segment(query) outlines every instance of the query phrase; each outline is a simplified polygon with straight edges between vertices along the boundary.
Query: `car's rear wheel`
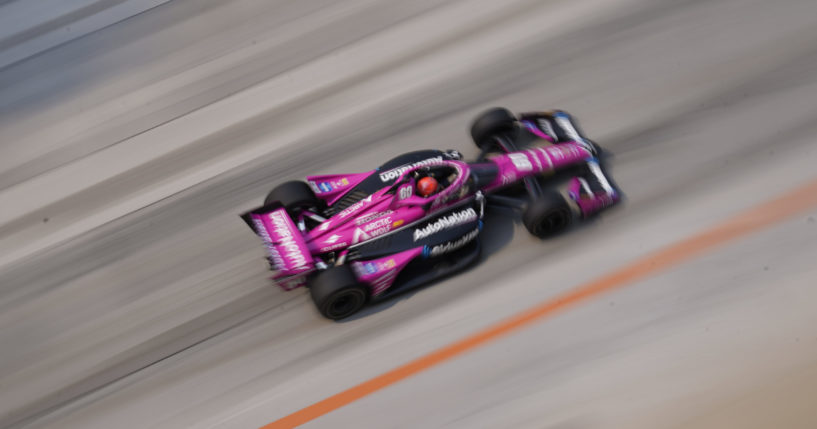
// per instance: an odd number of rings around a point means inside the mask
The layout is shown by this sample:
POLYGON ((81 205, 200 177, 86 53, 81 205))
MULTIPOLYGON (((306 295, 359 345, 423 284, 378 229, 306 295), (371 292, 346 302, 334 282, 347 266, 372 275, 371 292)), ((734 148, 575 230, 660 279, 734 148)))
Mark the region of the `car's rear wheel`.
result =
POLYGON ((318 310, 324 317, 334 320, 344 319, 359 311, 366 303, 368 299, 368 290, 357 279, 354 273, 348 265, 342 265, 319 272, 309 282, 310 294, 318 310))
POLYGON ((320 201, 315 195, 311 188, 305 183, 301 181, 289 181, 279 185, 269 192, 264 201, 265 206, 277 201, 281 203, 286 209, 318 206, 320 201))
POLYGON ((531 201, 523 215, 523 222, 525 226, 532 235, 541 238, 545 238, 553 236, 563 231, 569 227, 573 220, 573 214, 571 209, 565 198, 559 193, 555 191, 551 191, 531 201))
POLYGON ((516 122, 516 118, 513 113, 504 108, 497 107, 488 110, 480 114, 473 122, 470 130, 472 138, 477 147, 485 151, 491 150, 495 144, 494 136, 504 132, 508 132, 513 130, 516 122))

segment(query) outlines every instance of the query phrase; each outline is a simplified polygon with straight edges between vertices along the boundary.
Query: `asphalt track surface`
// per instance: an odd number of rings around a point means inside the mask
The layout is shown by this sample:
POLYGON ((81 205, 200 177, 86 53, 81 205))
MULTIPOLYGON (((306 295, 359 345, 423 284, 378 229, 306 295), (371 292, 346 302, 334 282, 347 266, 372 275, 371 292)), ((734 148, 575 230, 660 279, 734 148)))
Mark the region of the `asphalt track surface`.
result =
POLYGON ((817 422, 817 207, 812 196, 779 203, 758 215, 752 208, 817 180, 817 5, 812 1, 452 1, 109 1, 84 0, 43 13, 32 2, 0 1, 0 346, 0 426, 40 428, 181 427, 259 428, 487 330, 638 263, 645 273, 562 306, 529 323, 375 389, 325 413, 307 413, 304 427, 724 428, 813 428, 817 422), (314 173, 362 171, 399 152, 419 148, 453 148, 474 156, 466 125, 481 110, 498 104, 520 111, 558 107, 575 113, 590 136, 614 153, 611 172, 628 197, 623 205, 566 235, 543 242, 528 236, 512 212, 494 210, 486 222, 484 260, 467 272, 378 305, 341 324, 321 319, 303 290, 286 293, 269 284, 260 244, 236 215, 256 205, 274 183, 314 173), (671 265, 655 268, 657 254, 716 227, 740 234, 710 244, 700 252, 682 251, 671 265), (785 215, 760 224, 771 209, 785 215))

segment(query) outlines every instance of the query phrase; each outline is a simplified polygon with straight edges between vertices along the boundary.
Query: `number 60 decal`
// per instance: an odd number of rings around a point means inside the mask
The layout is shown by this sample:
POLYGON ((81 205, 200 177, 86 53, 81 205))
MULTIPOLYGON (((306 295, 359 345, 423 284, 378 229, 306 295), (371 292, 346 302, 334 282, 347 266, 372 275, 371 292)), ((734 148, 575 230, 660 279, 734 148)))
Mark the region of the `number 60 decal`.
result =
POLYGON ((404 186, 399 189, 399 199, 403 200, 408 198, 412 196, 413 192, 413 187, 410 185, 406 185, 408 186, 404 186))

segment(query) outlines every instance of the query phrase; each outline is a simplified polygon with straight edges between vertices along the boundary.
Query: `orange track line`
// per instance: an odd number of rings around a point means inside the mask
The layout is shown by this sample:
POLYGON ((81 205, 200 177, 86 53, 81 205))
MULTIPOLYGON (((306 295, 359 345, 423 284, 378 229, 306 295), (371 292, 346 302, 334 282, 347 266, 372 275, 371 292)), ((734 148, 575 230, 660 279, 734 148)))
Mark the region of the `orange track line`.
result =
POLYGON ((756 206, 718 225, 679 242, 674 243, 587 283, 572 289, 555 298, 544 302, 474 334, 327 398, 266 425, 260 429, 292 428, 301 425, 409 377, 513 332, 553 314, 557 311, 605 292, 624 286, 658 272, 672 267, 725 243, 784 220, 817 205, 817 179, 779 197, 756 206))

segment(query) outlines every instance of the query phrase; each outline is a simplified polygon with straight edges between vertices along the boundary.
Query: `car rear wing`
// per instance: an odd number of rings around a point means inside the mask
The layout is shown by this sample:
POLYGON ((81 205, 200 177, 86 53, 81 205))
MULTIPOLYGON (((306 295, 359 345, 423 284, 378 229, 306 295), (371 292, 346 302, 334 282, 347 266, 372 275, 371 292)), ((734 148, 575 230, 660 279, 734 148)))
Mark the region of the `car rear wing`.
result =
POLYGON ((289 215, 280 203, 276 202, 253 210, 240 215, 248 225, 262 240, 268 252, 270 265, 272 269, 278 272, 276 279, 286 277, 303 275, 314 270, 314 260, 308 249, 302 234, 296 227, 289 215))

